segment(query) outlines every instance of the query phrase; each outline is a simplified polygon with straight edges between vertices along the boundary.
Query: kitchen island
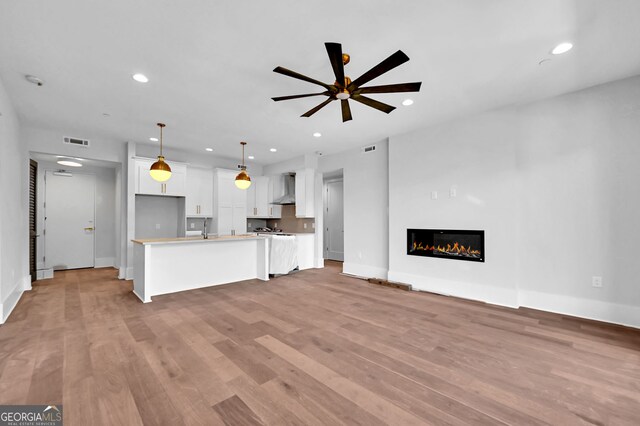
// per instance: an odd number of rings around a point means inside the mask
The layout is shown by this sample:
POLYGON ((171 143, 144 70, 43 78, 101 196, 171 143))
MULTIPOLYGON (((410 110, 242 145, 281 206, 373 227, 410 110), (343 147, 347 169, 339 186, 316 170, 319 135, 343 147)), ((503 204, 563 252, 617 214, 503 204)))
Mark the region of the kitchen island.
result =
POLYGON ((214 237, 206 239, 197 237, 150 239, 140 239, 132 240, 134 244, 134 294, 145 303, 151 302, 152 296, 177 292, 257 278, 264 281, 269 280, 268 269, 269 241, 266 237, 250 234, 246 235, 214 237))

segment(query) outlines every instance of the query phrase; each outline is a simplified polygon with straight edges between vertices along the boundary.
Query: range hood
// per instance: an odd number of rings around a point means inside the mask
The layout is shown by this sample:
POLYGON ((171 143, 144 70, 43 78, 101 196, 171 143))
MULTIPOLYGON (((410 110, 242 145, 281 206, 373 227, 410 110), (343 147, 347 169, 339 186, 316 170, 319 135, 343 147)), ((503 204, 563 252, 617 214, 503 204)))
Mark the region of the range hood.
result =
POLYGON ((294 205, 296 201, 295 198, 295 174, 289 173, 284 175, 284 184, 285 194, 281 197, 275 200, 270 204, 281 205, 294 205))

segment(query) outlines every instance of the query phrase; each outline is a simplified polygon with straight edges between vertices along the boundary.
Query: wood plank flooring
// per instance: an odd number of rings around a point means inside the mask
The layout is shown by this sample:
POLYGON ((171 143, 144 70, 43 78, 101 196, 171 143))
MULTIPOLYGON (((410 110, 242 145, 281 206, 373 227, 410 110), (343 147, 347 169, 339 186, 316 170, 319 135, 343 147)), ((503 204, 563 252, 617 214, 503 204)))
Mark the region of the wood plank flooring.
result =
POLYGON ((113 268, 58 272, 55 279, 34 283, 33 291, 25 293, 7 323, 0 327, 0 404, 63 404, 66 425, 367 425, 497 425, 640 425, 640 331, 526 309, 514 310, 433 295, 377 286, 339 274, 339 263, 330 263, 325 269, 304 271, 265 282, 255 280, 157 297, 149 304, 142 304, 131 292, 132 282, 119 281, 113 268))

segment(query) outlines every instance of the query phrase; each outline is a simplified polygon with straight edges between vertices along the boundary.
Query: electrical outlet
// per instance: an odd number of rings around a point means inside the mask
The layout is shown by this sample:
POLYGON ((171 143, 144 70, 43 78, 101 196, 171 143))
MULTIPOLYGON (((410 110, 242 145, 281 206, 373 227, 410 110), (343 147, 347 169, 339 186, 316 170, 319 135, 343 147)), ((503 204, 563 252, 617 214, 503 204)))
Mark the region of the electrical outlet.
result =
POLYGON ((274 228, 277 228, 278 227, 278 223, 277 222, 274 224, 274 228))
POLYGON ((162 227, 161 226, 160 224, 155 224, 155 229, 158 230, 162 227))
POLYGON ((431 194, 431 199, 436 200, 438 198, 438 194, 437 191, 432 191, 431 194))
POLYGON ((249 222, 248 221, 247 226, 250 230, 252 227, 252 226, 251 222, 249 222))
POLYGON ((190 228, 193 229, 195 228, 195 223, 191 222, 190 224, 190 228))
POLYGON ((595 287, 599 288, 603 286, 602 276, 593 276, 592 279, 592 286, 595 287))
POLYGON ((304 223, 303 226, 304 229, 307 229, 307 223, 304 223))
POLYGON ((453 185, 450 189, 449 194, 450 198, 455 198, 457 195, 457 188, 454 186, 453 185))
POLYGON ((315 229, 315 223, 316 222, 312 223, 312 228, 315 229))

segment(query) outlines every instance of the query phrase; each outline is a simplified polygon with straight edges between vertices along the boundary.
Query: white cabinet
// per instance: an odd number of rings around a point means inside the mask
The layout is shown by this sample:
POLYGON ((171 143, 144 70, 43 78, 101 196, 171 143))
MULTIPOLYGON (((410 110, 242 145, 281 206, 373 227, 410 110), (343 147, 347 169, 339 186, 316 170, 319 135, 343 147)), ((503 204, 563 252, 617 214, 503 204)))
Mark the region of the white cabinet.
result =
POLYGON ((186 213, 187 217, 213 217, 213 170, 194 167, 188 167, 187 171, 186 198, 186 213))
POLYGON ((315 187, 315 170, 310 168, 306 168, 296 171, 295 185, 296 211, 296 217, 301 218, 315 218, 315 201, 315 195, 314 191, 315 187))
POLYGON ((269 176, 268 201, 268 218, 276 218, 280 219, 282 216, 282 206, 278 205, 270 204, 276 199, 281 198, 284 194, 284 175, 280 174, 280 175, 269 176))
POLYGON ((265 218, 269 217, 269 182, 269 178, 265 176, 256 176, 251 178, 253 183, 247 191, 247 216, 251 218, 265 218))
POLYGON ((135 162, 136 166, 135 187, 136 194, 171 196, 185 196, 186 190, 186 165, 180 163, 166 162, 172 167, 172 174, 170 179, 164 182, 157 182, 151 177, 149 171, 151 166, 156 160, 150 159, 135 158, 135 162))
POLYGON ((298 266, 299 270, 309 269, 314 267, 314 251, 315 235, 311 233, 307 234, 296 234, 296 240, 297 252, 298 266))
POLYGON ((246 233, 247 216, 247 191, 238 189, 235 184, 235 177, 238 172, 233 170, 217 169, 214 172, 214 189, 213 196, 214 200, 213 223, 215 232, 219 235, 243 234, 246 233))

